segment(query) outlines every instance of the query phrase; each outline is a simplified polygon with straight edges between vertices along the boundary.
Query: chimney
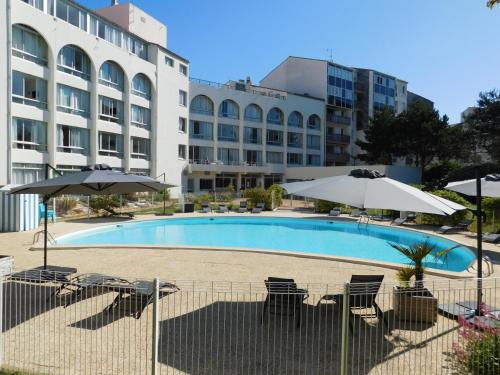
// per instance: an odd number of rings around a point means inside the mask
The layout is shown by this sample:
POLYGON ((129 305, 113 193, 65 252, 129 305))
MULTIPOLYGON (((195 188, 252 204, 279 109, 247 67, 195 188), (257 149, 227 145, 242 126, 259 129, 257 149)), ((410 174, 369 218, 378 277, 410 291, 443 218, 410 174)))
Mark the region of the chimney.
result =
POLYGON ((118 0, 111 0, 111 6, 119 5, 118 4, 118 0))
POLYGON ((252 85, 252 82, 250 76, 247 76, 246 79, 246 84, 248 85, 252 85))

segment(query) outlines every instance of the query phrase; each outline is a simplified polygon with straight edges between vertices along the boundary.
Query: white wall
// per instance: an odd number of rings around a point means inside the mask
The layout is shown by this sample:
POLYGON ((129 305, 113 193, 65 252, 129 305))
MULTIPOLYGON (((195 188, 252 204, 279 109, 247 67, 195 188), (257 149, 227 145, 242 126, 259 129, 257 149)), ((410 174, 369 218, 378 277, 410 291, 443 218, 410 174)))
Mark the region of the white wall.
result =
POLYGON ((7 35, 10 35, 10 26, 8 21, 7 10, 10 0, 0 1, 0 33, 3 37, 0 40, 0 157, 2 161, 0 164, 0 186, 8 184, 8 144, 9 146, 8 130, 10 126, 10 122, 8 114, 9 103, 8 96, 9 89, 8 88, 8 63, 9 57, 7 51, 7 35))

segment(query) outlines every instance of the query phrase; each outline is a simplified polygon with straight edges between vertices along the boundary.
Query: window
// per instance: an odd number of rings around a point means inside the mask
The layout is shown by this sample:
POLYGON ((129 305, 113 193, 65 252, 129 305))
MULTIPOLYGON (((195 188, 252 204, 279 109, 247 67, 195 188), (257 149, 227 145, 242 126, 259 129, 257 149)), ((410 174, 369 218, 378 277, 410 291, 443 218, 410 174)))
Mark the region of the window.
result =
POLYGON ((269 164, 283 164, 283 153, 281 152, 277 152, 267 151, 266 154, 266 162, 269 164))
POLYGON ((90 34, 97 36, 102 39, 119 47, 121 47, 122 43, 122 36, 121 31, 109 24, 105 21, 94 16, 90 16, 90 34))
POLYGON ((213 180, 211 179, 201 179, 199 180, 200 184, 200 190, 209 190, 209 191, 213 190, 213 180))
POLYGON ((314 130, 321 130, 321 121, 319 116, 314 114, 315 115, 311 115, 308 120, 308 128, 314 130))
POLYGON ((47 56, 48 50, 45 40, 34 30, 26 26, 17 25, 13 25, 12 30, 12 55, 33 62, 40 65, 46 66, 48 62, 47 56))
POLYGON ((183 117, 179 117, 179 131, 184 133, 186 132, 187 120, 187 119, 183 117))
POLYGON ((124 74, 122 69, 117 64, 110 61, 106 61, 108 62, 103 63, 100 69, 99 74, 99 82, 104 85, 111 87, 123 92, 124 90, 124 74))
POLYGON ((185 91, 181 90, 179 90, 179 105, 183 106, 187 106, 187 93, 185 91))
POLYGON ((80 77, 86 80, 90 80, 91 68, 90 60, 86 53, 77 47, 68 45, 62 48, 59 53, 58 58, 58 70, 66 73, 80 77))
POLYGON ((218 124, 218 132, 217 137, 219 141, 238 142, 239 138, 239 127, 234 125, 222 124, 218 124))
POLYGON ((127 48, 128 51, 133 54, 145 60, 149 59, 148 58, 147 44, 140 40, 129 35, 125 35, 125 41, 127 48))
POLYGON ((150 169, 132 168, 130 168, 130 173, 135 175, 144 176, 150 176, 151 174, 151 173, 150 169))
POLYGON ((262 144, 262 130, 258 128, 246 127, 244 129, 244 143, 251 144, 262 144))
POLYGON ((13 180, 13 184, 26 184, 35 182, 40 181, 44 179, 45 168, 44 164, 15 163, 12 163, 13 180))
POLYGON ((307 148, 310 149, 320 150, 321 146, 321 137, 316 135, 307 135, 307 148))
POLYGON ((99 155, 106 156, 112 156, 120 158, 124 157, 123 156, 123 136, 118 134, 109 133, 103 132, 99 132, 99 155))
POLYGON ((191 120, 190 123, 189 135, 191 139, 196 139, 213 140, 213 124, 208 122, 198 121, 191 120))
POLYGON ((142 97, 148 100, 150 100, 151 96, 151 84, 149 78, 148 78, 143 74, 137 74, 132 81, 132 89, 131 91, 134 95, 142 97))
POLYGON ((82 166, 74 165, 63 165, 57 164, 56 167, 57 170, 63 175, 80 172, 82 170, 82 166))
POLYGON ((131 156, 132 158, 149 160, 150 158, 150 140, 148 139, 136 137, 131 137, 131 156))
POLYGON ((302 158, 302 154, 298 153, 287 153, 287 164, 292 165, 302 165, 303 163, 302 158))
POLYGON ((118 100, 103 96, 99 96, 99 119, 105 121, 112 122, 120 124, 123 124, 123 102, 118 100))
POLYGON ((165 64, 171 67, 174 67, 174 60, 171 58, 167 56, 165 56, 165 64))
POLYGON ((213 162, 214 158, 214 150, 212 147, 196 146, 189 146, 189 158, 191 163, 194 163, 201 164, 213 162))
POLYGON ((302 133, 288 132, 287 137, 287 143, 288 147, 302 148, 303 143, 302 139, 303 139, 302 133))
POLYGON ((211 115, 211 117, 214 113, 214 105, 211 99, 204 95, 199 95, 192 99, 190 106, 190 111, 193 113, 197 113, 207 115, 211 115))
POLYGON ((320 155, 311 154, 307 154, 307 158, 306 163, 308 166, 320 166, 321 164, 321 159, 320 155))
POLYGON ((279 146, 283 146, 283 133, 282 131, 272 130, 267 130, 266 144, 269 145, 279 146))
POLYGON ((239 165, 239 149, 227 148, 218 148, 217 151, 217 159, 222 162, 226 165, 239 165))
POLYGON ((182 75, 187 76, 188 74, 188 70, 187 66, 183 64, 179 64, 179 71, 182 75))
POLYGON ((296 111, 294 111, 289 115, 288 120, 288 126, 291 127, 295 127, 302 128, 303 126, 303 116, 298 112, 296 111))
POLYGON ((271 186, 275 184, 281 184, 283 181, 283 177, 282 175, 272 174, 270 175, 268 175, 264 176, 264 188, 267 189, 271 186))
POLYGON ((271 124, 282 125, 283 125, 283 113, 280 109, 276 108, 272 108, 269 112, 267 116, 267 122, 271 124))
POLYGON ((47 109, 47 83, 45 80, 16 71, 13 71, 12 86, 12 100, 17 103, 33 106, 43 109, 47 109))
POLYGON ((151 121, 150 110, 146 108, 135 105, 131 105, 131 125, 149 130, 150 130, 151 126, 151 121))
POLYGON ((38 9, 43 11, 43 0, 21 0, 24 2, 38 9))
POLYGON ((90 92, 85 91, 61 84, 57 84, 57 111, 64 112, 79 115, 83 117, 90 117, 90 92))
POLYGON ((239 108, 237 104, 234 101, 230 100, 225 100, 220 104, 219 111, 219 117, 224 117, 228 118, 239 119, 239 108))
POLYGON ((186 145, 179 144, 178 147, 178 158, 182 159, 186 159, 186 145))
POLYGON ((84 11, 70 4, 64 0, 58 0, 56 9, 57 13, 56 14, 57 18, 61 19, 73 25, 82 29, 83 30, 87 31, 87 13, 84 11))
POLYGON ((47 151, 47 125, 45 122, 41 122, 28 119, 17 118, 13 118, 12 128, 13 146, 15 148, 32 150, 43 151, 47 151))
POLYGON ((244 160, 247 164, 252 165, 262 165, 262 153, 261 151, 253 150, 243 150, 243 154, 244 160))
POLYGON ((188 178, 187 185, 187 192, 189 193, 193 193, 194 191, 194 179, 190 178, 188 178))
POLYGON ((89 155, 89 130, 65 125, 57 125, 57 151, 67 153, 74 153, 86 155, 89 155))
POLYGON ((262 122, 262 109, 258 106, 255 104, 250 104, 245 108, 244 119, 247 121, 260 122, 258 123, 262 122))

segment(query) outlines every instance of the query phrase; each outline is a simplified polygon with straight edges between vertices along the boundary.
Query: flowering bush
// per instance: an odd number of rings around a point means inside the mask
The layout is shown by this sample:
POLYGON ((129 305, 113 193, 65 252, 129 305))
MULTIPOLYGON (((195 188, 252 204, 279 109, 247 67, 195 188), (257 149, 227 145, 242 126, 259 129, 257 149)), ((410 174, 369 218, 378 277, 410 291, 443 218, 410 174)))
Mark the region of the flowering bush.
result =
POLYGON ((481 316, 475 316, 471 320, 461 316, 459 318, 459 333, 460 341, 453 344, 453 356, 456 361, 456 370, 461 374, 486 375, 496 375, 500 374, 500 323, 490 312, 486 311, 484 304, 481 304, 481 316))

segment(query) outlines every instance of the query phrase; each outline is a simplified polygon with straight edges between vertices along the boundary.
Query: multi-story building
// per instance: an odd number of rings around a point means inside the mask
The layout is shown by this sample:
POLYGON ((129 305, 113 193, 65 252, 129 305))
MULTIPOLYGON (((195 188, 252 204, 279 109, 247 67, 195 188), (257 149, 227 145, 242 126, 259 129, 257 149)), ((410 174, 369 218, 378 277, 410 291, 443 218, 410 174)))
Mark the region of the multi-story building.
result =
POLYGON ((0 40, 0 154, 3 160, 0 164, 0 185, 9 183, 20 184, 43 178, 45 162, 63 171, 79 170, 83 166, 103 163, 119 170, 156 176, 166 173, 168 181, 181 186, 183 171, 187 167, 186 152, 188 141, 187 133, 179 131, 179 127, 186 126, 188 119, 189 80, 188 61, 167 49, 167 27, 132 4, 114 4, 110 7, 92 11, 68 0, 3 0, 0 6, 0 24, 4 28, 0 40))
POLYGON ((290 168, 306 166, 322 166, 324 161, 324 100, 310 96, 296 95, 282 91, 254 85, 248 80, 232 81, 224 84, 192 79, 190 86, 190 115, 189 122, 183 130, 189 132, 189 171, 187 191, 196 193, 224 188, 231 185, 237 190, 259 186, 267 187, 275 183, 281 183, 286 177, 286 171, 290 168))

